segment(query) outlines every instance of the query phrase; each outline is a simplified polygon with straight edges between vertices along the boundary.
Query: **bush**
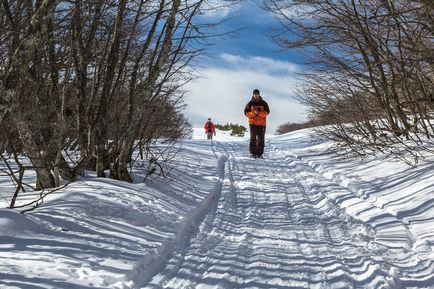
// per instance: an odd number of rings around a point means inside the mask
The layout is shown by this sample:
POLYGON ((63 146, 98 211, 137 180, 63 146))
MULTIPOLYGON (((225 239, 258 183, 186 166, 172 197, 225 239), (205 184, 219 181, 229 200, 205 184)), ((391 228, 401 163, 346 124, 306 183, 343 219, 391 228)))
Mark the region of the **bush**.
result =
POLYGON ((294 123, 288 122, 284 124, 278 126, 276 132, 278 135, 294 131, 306 128, 309 128, 314 126, 313 122, 309 122, 298 123, 294 123))
POLYGON ((215 127, 220 130, 227 131, 231 131, 231 136, 236 136, 243 137, 245 133, 247 130, 247 128, 241 125, 230 123, 232 124, 219 125, 221 124, 216 124, 215 127))

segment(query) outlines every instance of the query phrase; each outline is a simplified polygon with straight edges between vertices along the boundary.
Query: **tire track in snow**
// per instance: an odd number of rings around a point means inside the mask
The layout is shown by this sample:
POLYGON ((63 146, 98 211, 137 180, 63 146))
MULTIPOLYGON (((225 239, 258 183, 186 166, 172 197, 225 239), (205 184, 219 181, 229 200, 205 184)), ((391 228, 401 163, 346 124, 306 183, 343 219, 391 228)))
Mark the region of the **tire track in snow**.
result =
MULTIPOLYGON (((131 272, 129 277, 137 287, 144 286, 155 275, 164 268, 170 272, 175 272, 182 266, 183 260, 183 249, 187 247, 192 236, 206 223, 206 219, 211 217, 216 207, 217 202, 222 191, 222 181, 224 178, 225 168, 225 164, 227 160, 227 155, 218 156, 214 150, 215 155, 218 159, 217 172, 219 178, 212 191, 200 204, 196 210, 187 218, 181 222, 178 229, 175 233, 175 237, 164 244, 156 251, 151 255, 145 256, 141 262, 135 266, 135 269, 131 272)), ((170 274, 167 276, 162 276, 161 281, 170 276, 170 274)))
POLYGON ((246 148, 240 144, 225 143, 217 145, 217 150, 227 157, 219 201, 214 205, 202 223, 198 232, 185 248, 170 259, 165 269, 152 278, 145 288, 325 288, 402 288, 400 269, 377 251, 372 251, 369 246, 375 238, 374 231, 371 226, 351 217, 337 204, 329 199, 320 186, 315 186, 315 180, 326 183, 317 172, 303 165, 294 157, 254 160, 246 157, 246 148))
POLYGON ((314 171, 324 179, 332 182, 343 189, 344 193, 334 198, 335 203, 344 208, 353 209, 352 215, 354 215, 365 222, 371 224, 377 231, 377 239, 376 241, 390 247, 402 246, 402 248, 409 249, 413 246, 414 240, 413 234, 410 227, 401 219, 397 216, 393 215, 384 208, 377 206, 373 203, 363 198, 349 187, 344 185, 340 180, 342 177, 337 180, 334 178, 330 179, 319 172, 312 163, 306 161, 302 158, 295 155, 290 156, 300 161, 301 165, 307 166, 314 171))
POLYGON ((378 254, 377 259, 382 260, 384 264, 389 264, 394 279, 399 279, 398 283, 401 287, 396 288, 407 288, 413 286, 421 286, 419 288, 434 288, 434 261, 423 251, 415 250, 415 246, 416 240, 412 231, 411 223, 407 222, 398 215, 394 215, 383 207, 377 206, 370 201, 362 197, 363 192, 357 193, 341 180, 345 180, 349 183, 354 183, 344 176, 335 176, 331 178, 325 175, 322 169, 301 157, 288 152, 284 153, 279 149, 272 145, 274 153, 282 155, 288 161, 298 162, 301 171, 312 173, 313 178, 306 177, 304 182, 312 190, 321 190, 319 183, 327 184, 327 187, 322 189, 327 198, 350 215, 370 226, 375 230, 375 240, 369 244, 373 252, 378 254))

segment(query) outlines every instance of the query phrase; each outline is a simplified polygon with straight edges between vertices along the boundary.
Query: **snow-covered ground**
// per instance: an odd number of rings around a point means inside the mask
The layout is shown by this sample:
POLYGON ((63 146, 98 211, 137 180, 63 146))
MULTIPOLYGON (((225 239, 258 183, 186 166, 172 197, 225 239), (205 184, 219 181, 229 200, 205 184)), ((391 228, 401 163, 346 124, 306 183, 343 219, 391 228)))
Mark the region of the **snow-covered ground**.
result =
MULTIPOLYGON (((40 207, 24 214, 8 209, 0 209, 0 288, 63 288, 67 289, 108 288, 124 289, 137 288, 390 288, 434 288, 434 158, 429 158, 414 167, 382 157, 372 157, 361 160, 341 159, 325 150, 328 143, 314 141, 305 130, 279 136, 267 136, 265 159, 248 159, 248 138, 235 138, 219 130, 213 141, 206 140, 202 129, 195 129, 193 139, 185 141, 176 161, 176 167, 171 173, 171 181, 159 180, 131 184, 88 176, 48 196, 40 207)), ((6 207, 9 200, 4 197, 12 186, 6 177, 0 176, 0 206, 6 207)), ((18 204, 35 197, 35 191, 20 195, 18 204)))

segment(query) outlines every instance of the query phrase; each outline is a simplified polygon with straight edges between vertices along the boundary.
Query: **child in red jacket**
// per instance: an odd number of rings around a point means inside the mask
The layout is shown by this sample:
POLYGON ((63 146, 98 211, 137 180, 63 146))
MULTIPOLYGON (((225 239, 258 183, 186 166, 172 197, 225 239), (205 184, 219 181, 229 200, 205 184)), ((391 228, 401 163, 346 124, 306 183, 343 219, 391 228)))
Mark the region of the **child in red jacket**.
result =
POLYGON ((215 125, 212 123, 211 118, 208 118, 207 121, 204 126, 205 132, 206 135, 207 133, 207 139, 212 139, 213 134, 215 136, 216 134, 215 129, 215 125))

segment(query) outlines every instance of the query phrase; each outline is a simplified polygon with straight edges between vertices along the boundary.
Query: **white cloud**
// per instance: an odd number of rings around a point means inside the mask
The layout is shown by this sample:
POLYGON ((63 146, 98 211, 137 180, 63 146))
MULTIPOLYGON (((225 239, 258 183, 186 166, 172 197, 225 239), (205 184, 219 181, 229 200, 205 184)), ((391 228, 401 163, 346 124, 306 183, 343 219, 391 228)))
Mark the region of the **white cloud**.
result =
POLYGON ((242 5, 239 3, 235 1, 215 0, 207 0, 209 1, 205 1, 201 8, 201 12, 203 16, 208 17, 216 18, 218 19, 222 19, 228 16, 229 14, 241 9, 242 5))
POLYGON ((223 53, 220 57, 223 61, 231 65, 235 68, 251 70, 255 71, 260 70, 264 73, 271 74, 292 74, 296 72, 300 69, 298 65, 288 62, 280 61, 264 57, 255 56, 251 57, 246 57, 228 54, 223 53))
POLYGON ((215 123, 223 124, 228 123, 238 123, 247 127, 247 120, 243 114, 244 107, 251 98, 253 89, 258 88, 270 107, 271 112, 267 120, 267 131, 273 134, 279 125, 288 122, 299 122, 305 120, 305 108, 294 99, 295 78, 290 75, 298 69, 294 64, 261 57, 244 57, 225 54, 221 54, 219 66, 204 68, 199 71, 201 78, 188 84, 186 88, 190 91, 187 101, 186 115, 194 125, 203 125, 207 118, 211 117, 215 123))

